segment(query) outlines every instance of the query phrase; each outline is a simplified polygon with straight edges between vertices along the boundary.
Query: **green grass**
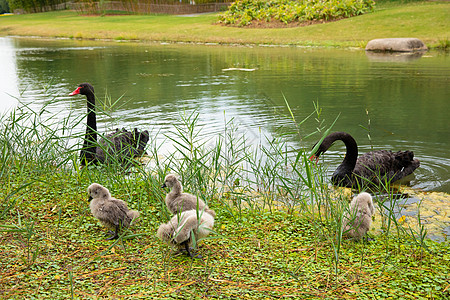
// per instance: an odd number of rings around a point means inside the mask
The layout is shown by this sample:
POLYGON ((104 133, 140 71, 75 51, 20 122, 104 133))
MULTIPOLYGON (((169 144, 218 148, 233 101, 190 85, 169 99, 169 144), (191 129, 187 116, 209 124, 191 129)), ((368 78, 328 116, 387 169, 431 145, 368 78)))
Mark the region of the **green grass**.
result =
MULTIPOLYGON (((341 218, 348 204, 348 197, 329 188, 323 176, 324 171, 307 160, 310 149, 289 149, 281 132, 268 139, 267 143, 254 147, 236 133, 236 125, 230 120, 214 144, 205 144, 205 137, 197 123, 198 114, 181 114, 171 136, 177 150, 162 157, 154 141, 150 141, 147 150, 152 163, 148 168, 135 167, 131 174, 116 166, 78 168, 77 163, 80 144, 66 143, 70 139, 81 139, 82 133, 73 132, 73 125, 86 117, 70 115, 61 120, 47 112, 45 106, 38 112, 20 104, 16 111, 0 118, 0 297, 7 299, 36 298, 66 299, 115 298, 194 299, 269 299, 287 297, 294 299, 338 298, 381 299, 402 297, 406 299, 442 299, 449 296, 450 244, 433 242, 425 238, 425 232, 410 232, 399 225, 390 208, 380 210, 383 221, 383 231, 371 233, 375 240, 369 243, 357 242, 342 238, 341 218), (159 187, 168 171, 180 173, 186 190, 202 197, 216 213, 215 234, 200 242, 199 250, 204 258, 194 260, 175 253, 155 237, 157 228, 170 217, 163 201, 166 192, 159 187), (141 212, 140 221, 117 241, 105 241, 104 230, 90 214, 86 189, 93 181, 108 187, 114 197, 124 199, 130 207, 141 212), (287 153, 299 153, 291 157, 287 153)), ((318 106, 311 116, 316 116, 321 135, 327 131, 318 106)), ((313 120, 296 121, 291 114, 290 120, 298 125, 313 120)), ((379 208, 385 205, 380 199, 376 199, 379 208)), ((297 126, 299 139, 305 136, 297 126)), ((287 102, 286 115, 291 111, 287 102)), ((47 106, 56 101, 49 99, 47 106)))
POLYGON ((376 5, 375 12, 364 15, 329 23, 312 25, 306 27, 284 28, 240 28, 217 25, 217 14, 209 14, 192 17, 161 15, 93 16, 82 16, 70 11, 41 13, 37 14, 9 16, 0 18, 0 35, 10 35, 98 39, 154 41, 177 42, 189 42, 237 44, 272 44, 338 46, 345 47, 349 46, 364 47, 369 40, 377 38, 394 37, 415 37, 421 39, 430 47, 438 46, 444 44, 448 41, 450 6, 449 2, 413 2, 402 4, 395 2, 383 2, 376 5))
MULTIPOLYGON (((448 288, 449 256, 449 246, 426 241, 431 253, 421 253, 406 241, 388 240, 386 248, 382 241, 366 244, 343 241, 338 272, 335 276, 331 244, 329 240, 315 238, 316 230, 306 220, 281 213, 247 213, 237 222, 220 209, 216 230, 226 237, 202 242, 201 251, 204 259, 195 261, 172 253, 154 237, 154 231, 157 226, 158 209, 148 210, 146 215, 134 232, 146 235, 120 242, 111 248, 112 242, 103 241, 103 233, 95 221, 84 209, 87 205, 81 188, 77 197, 62 193, 67 200, 47 203, 45 214, 35 208, 20 212, 27 215, 24 219, 35 221, 35 234, 29 242, 20 231, 3 233, 0 245, 2 265, 0 284, 2 298, 39 298, 66 299, 70 297, 72 288, 76 298, 88 298, 151 297, 161 299, 199 299, 204 298, 231 299, 270 299, 288 296, 295 299, 328 298, 344 298, 379 299, 404 295, 404 299, 423 299, 433 297, 439 299, 446 295, 443 289, 448 288), (51 205, 62 205, 64 210, 58 228, 58 210, 51 212, 51 205), (26 257, 29 248, 38 253, 33 261, 26 257)), ((49 195, 35 191, 27 200, 34 203, 49 195)))

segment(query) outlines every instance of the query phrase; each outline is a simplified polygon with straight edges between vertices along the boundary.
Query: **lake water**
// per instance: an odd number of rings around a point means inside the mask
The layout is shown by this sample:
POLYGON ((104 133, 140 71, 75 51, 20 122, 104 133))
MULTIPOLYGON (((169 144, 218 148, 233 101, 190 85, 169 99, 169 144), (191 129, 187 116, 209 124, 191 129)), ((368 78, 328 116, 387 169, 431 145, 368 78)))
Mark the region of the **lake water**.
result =
MULTIPOLYGON (((234 47, 211 45, 139 44, 85 41, 14 38, 0 38, 0 113, 18 104, 15 97, 37 109, 50 101, 60 100, 48 107, 64 116, 70 111, 85 113, 85 97, 68 97, 80 82, 90 82, 95 86, 97 96, 103 98, 106 93, 114 100, 122 96, 119 107, 112 115, 120 121, 112 123, 99 118, 99 131, 109 127, 138 127, 166 133, 173 130, 173 123, 178 122, 180 113, 198 111, 204 134, 212 136, 223 131, 225 121, 234 118, 241 132, 257 143, 262 135, 273 135, 277 129, 294 130, 295 126, 289 121, 284 96, 288 102, 297 121, 301 121, 314 111, 314 103, 318 103, 322 112, 320 118, 328 127, 337 118, 333 131, 346 131, 352 134, 358 142, 361 154, 372 149, 412 150, 422 165, 411 178, 410 185, 417 190, 450 192, 450 142, 449 99, 450 59, 448 53, 428 52, 421 57, 401 56, 369 56, 362 50, 346 50, 287 47, 234 47), (367 135, 370 121, 370 141, 367 135)), ((342 159, 344 148, 343 143, 337 143, 325 156, 325 163, 330 164, 330 173, 342 159)), ((319 135, 300 141, 297 135, 290 135, 290 142, 298 147, 310 147, 319 139, 319 135)), ((300 126, 300 134, 305 135, 315 130, 319 125, 314 116, 300 126)), ((167 146, 160 151, 169 151, 167 146)))

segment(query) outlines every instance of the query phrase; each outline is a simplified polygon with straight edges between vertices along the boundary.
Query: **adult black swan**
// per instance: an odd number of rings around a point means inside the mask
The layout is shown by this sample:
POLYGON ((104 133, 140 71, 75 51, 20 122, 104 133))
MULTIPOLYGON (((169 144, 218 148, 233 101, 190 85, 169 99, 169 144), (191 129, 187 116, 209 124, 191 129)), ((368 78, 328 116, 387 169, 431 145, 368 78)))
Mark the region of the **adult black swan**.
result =
POLYGON ((135 128, 133 131, 122 130, 116 129, 116 131, 108 134, 97 143, 97 128, 95 106, 95 98, 94 89, 92 85, 88 83, 82 83, 73 92, 69 94, 71 96, 79 94, 86 96, 87 102, 87 123, 85 136, 82 148, 80 152, 80 159, 81 165, 86 165, 90 163, 110 163, 116 160, 125 166, 129 166, 132 158, 140 156, 144 153, 144 149, 149 139, 149 133, 147 130, 140 132, 135 128))
POLYGON ((358 158, 358 151, 357 144, 353 137, 349 134, 344 132, 334 132, 325 137, 315 153, 310 157, 318 159, 321 154, 327 151, 332 144, 338 140, 343 141, 346 147, 346 154, 344 160, 337 168, 331 178, 333 185, 351 187, 356 188, 366 186, 379 186, 387 182, 394 182, 412 173, 420 164, 419 160, 415 159, 413 151, 402 151, 394 152, 383 150, 372 151, 364 154, 358 158))

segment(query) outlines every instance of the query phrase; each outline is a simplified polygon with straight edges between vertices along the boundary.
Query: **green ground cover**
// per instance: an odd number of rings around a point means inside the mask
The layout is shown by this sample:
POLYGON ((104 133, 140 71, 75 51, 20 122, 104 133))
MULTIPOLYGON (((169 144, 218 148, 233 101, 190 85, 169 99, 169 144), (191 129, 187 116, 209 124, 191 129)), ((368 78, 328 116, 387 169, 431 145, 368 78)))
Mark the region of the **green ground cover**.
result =
POLYGON ((421 39, 430 47, 448 45, 450 2, 412 2, 404 4, 397 2, 379 2, 375 7, 375 11, 363 15, 328 23, 311 25, 304 27, 282 28, 244 28, 230 27, 218 24, 218 14, 206 14, 194 16, 146 15, 111 16, 83 16, 71 11, 41 13, 37 14, 8 16, 0 17, 0 35, 9 35, 99 39, 180 42, 219 43, 230 44, 266 44, 339 46, 344 47, 349 46, 364 47, 368 41, 375 38, 396 37, 415 37, 421 39))
MULTIPOLYGON (((165 156, 158 155, 158 146, 151 140, 147 149, 151 164, 147 167, 137 167, 126 171, 115 165, 79 169, 78 161, 79 144, 68 143, 68 139, 82 138, 83 133, 73 133, 73 124, 85 120, 85 116, 69 115, 62 120, 48 113, 45 107, 36 113, 20 105, 15 113, 0 118, 0 298, 9 299, 93 299, 104 298, 205 299, 270 299, 287 297, 293 299, 389 299, 443 299, 450 295, 450 246, 448 242, 437 243, 425 238, 426 232, 404 230, 382 199, 375 199, 382 217, 383 231, 371 232, 374 242, 358 242, 342 238, 342 215, 348 205, 348 196, 329 188, 323 176, 324 172, 308 160, 309 149, 287 149, 282 134, 269 142, 268 146, 248 147, 246 141, 236 135, 231 121, 215 146, 205 146, 201 131, 196 125, 197 115, 180 113, 180 118, 173 130, 177 137, 172 138, 179 150, 165 156), (199 251, 204 259, 192 259, 174 252, 155 237, 157 228, 170 217, 163 201, 166 191, 159 187, 168 171, 180 173, 186 190, 202 197, 216 213, 215 230, 210 239, 200 241, 199 251), (113 196, 126 200, 130 208, 137 209, 142 213, 139 222, 116 241, 105 241, 105 231, 90 214, 86 187, 95 181, 109 188, 113 196), (285 151, 298 151, 298 157, 288 158, 285 151)), ((326 131, 318 109, 313 113, 317 117, 320 130, 326 131)), ((48 106, 54 102, 49 96, 48 106)))

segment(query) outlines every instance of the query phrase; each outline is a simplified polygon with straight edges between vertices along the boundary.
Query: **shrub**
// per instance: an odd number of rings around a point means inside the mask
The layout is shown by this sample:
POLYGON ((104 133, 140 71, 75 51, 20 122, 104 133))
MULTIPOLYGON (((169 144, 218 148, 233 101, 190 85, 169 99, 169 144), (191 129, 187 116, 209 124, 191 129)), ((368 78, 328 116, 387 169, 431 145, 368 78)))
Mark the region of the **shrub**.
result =
POLYGON ((350 17, 363 14, 373 10, 375 3, 373 0, 271 0, 267 1, 261 0, 238 0, 231 5, 227 11, 219 15, 219 23, 241 26, 250 25, 253 20, 270 22, 272 20, 280 21, 286 24, 293 22, 301 22, 315 20, 331 20, 350 17))

